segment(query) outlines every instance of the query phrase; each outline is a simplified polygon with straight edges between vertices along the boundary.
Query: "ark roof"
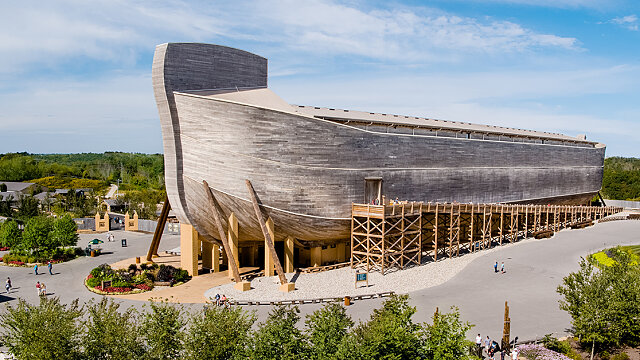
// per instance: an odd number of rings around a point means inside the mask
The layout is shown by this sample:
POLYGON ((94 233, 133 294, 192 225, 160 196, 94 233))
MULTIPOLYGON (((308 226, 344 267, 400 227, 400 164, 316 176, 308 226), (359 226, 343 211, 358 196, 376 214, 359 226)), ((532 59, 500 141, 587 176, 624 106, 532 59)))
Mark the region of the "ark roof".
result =
POLYGON ((472 133, 491 133, 503 135, 514 135, 524 137, 541 138, 582 143, 597 144, 580 137, 576 137, 555 133, 487 125, 419 117, 341 109, 298 105, 290 105, 267 87, 258 88, 244 88, 209 90, 183 91, 183 93, 239 103, 273 110, 331 120, 347 122, 356 122, 373 123, 426 128, 443 130, 464 131, 472 133))

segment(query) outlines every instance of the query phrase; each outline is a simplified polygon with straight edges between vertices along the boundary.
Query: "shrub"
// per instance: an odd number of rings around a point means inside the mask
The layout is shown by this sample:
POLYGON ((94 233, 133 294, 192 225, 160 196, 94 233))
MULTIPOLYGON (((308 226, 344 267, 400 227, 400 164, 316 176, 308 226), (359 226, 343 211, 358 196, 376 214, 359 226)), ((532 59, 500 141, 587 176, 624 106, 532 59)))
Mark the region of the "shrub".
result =
POLYGON ((543 337, 542 342, 544 347, 550 350, 555 351, 562 354, 568 355, 572 350, 570 344, 566 341, 559 341, 557 338, 551 337, 551 334, 547 334, 543 337))
POLYGON ((99 285, 101 285, 101 280, 100 280, 96 278, 92 277, 92 278, 87 279, 86 283, 88 287, 94 288, 95 287, 99 285))
POLYGON ((167 282, 173 279, 176 269, 172 266, 160 266, 160 268, 157 275, 157 280, 161 282, 167 282))
POLYGON ((189 275, 187 270, 179 269, 178 268, 174 275, 174 280, 177 282, 184 282, 188 280, 189 280, 189 275))
POLYGON ((131 285, 131 283, 123 280, 116 280, 112 281, 112 287, 122 287, 122 288, 126 287, 130 287, 131 285))
POLYGON ((128 268, 129 273, 130 272, 134 272, 134 274, 137 270, 138 269, 136 264, 130 264, 128 268))
POLYGON ((91 270, 91 275, 95 278, 101 279, 101 280, 106 278, 112 275, 114 272, 110 266, 110 265, 106 264, 102 264, 97 267, 91 270))
POLYGON ((520 354, 530 360, 571 360, 569 357, 548 349, 540 345, 536 344, 525 344, 518 347, 520 354))
POLYGON ((144 271, 148 269, 148 265, 146 263, 142 263, 141 265, 140 263, 140 268, 143 272, 144 271))
POLYGON ((155 275, 151 272, 148 271, 144 273, 144 276, 149 280, 153 282, 154 280, 155 282, 155 275))
POLYGON ((36 258, 32 257, 29 257, 26 262, 29 263, 35 263, 37 262, 36 258))
POLYGON ((623 352, 617 354, 612 357, 611 356, 611 360, 630 360, 630 356, 623 352))

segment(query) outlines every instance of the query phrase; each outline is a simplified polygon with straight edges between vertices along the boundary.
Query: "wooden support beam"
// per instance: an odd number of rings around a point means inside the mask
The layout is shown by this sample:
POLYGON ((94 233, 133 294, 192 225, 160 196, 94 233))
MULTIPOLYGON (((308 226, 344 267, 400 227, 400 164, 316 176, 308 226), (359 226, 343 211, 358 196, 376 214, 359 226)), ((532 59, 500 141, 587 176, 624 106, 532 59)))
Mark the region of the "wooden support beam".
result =
POLYGON ((251 180, 246 179, 246 184, 254 209, 257 219, 259 223, 264 236, 266 244, 268 248, 264 250, 270 253, 275 264, 277 273, 282 286, 287 283, 287 281, 282 266, 280 262, 273 243, 273 240, 270 235, 267 228, 260 209, 255 191, 250 181, 251 180))
MULTIPOLYGON (((239 233, 238 222, 236 217, 233 211, 229 216, 227 226, 228 239, 230 255, 229 254, 228 259, 233 259, 233 260, 238 268, 240 267, 239 260, 239 233)), ((235 278, 231 266, 228 266, 228 276, 231 278, 235 278)))
MULTIPOLYGON (((264 248, 265 248, 264 255, 264 276, 274 276, 275 268, 274 258, 273 258, 268 250, 269 246, 265 239, 264 248)), ((265 223, 268 233, 271 239, 275 239, 275 232, 273 220, 269 217, 265 223)), ((316 265, 319 266, 321 265, 316 265)))
MULTIPOLYGON (((285 240, 284 254, 285 256, 285 272, 290 273, 294 272, 294 237, 288 236, 285 240)), ((344 255, 343 253, 341 257, 339 253, 337 257, 340 262, 344 255)), ((336 246, 337 250, 335 251, 340 251, 340 247, 336 246)), ((342 249, 343 252, 344 253, 344 249, 342 249)))
POLYGON ((240 277, 239 270, 236 262, 231 251, 229 243, 224 231, 221 220, 221 215, 219 214, 214 195, 213 194, 207 182, 203 180, 203 184, 206 193, 213 213, 215 224, 218 229, 221 242, 228 259, 228 265, 232 270, 234 281, 237 283, 241 283, 242 281, 240 277))
POLYGON ((158 219, 156 227, 153 238, 148 251, 146 261, 152 261, 153 255, 158 256, 158 250, 160 242, 164 229, 170 208, 171 208, 169 203, 168 196, 166 196, 165 199, 160 216, 158 219))

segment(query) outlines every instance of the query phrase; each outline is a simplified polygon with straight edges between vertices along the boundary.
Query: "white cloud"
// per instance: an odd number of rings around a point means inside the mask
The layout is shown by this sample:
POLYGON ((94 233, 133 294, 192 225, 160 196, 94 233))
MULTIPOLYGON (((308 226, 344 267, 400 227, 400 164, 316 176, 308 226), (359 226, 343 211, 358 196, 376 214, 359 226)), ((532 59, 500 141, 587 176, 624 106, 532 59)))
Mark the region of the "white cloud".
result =
POLYGON ((328 57, 346 54, 393 61, 445 61, 459 56, 479 54, 515 53, 543 48, 574 49, 578 47, 577 39, 537 32, 512 22, 488 18, 461 17, 424 7, 399 7, 384 9, 365 9, 363 5, 326 0, 295 1, 289 0, 226 2, 214 3, 206 1, 199 2, 102 0, 89 2, 78 0, 64 0, 53 2, 5 2, 0 13, 0 69, 7 71, 24 70, 24 64, 46 65, 55 68, 59 62, 71 61, 77 57, 127 64, 135 63, 141 53, 150 53, 156 44, 169 41, 217 41, 224 39, 239 41, 251 41, 277 48, 282 51, 310 52, 328 57))
POLYGON ((623 0, 452 0, 454 1, 467 2, 500 3, 521 5, 542 7, 565 8, 571 9, 578 8, 584 8, 605 9, 614 7, 623 0))
POLYGON ((616 24, 625 28, 632 31, 638 31, 639 29, 638 18, 635 14, 631 15, 620 17, 615 18, 609 21, 612 23, 616 24))

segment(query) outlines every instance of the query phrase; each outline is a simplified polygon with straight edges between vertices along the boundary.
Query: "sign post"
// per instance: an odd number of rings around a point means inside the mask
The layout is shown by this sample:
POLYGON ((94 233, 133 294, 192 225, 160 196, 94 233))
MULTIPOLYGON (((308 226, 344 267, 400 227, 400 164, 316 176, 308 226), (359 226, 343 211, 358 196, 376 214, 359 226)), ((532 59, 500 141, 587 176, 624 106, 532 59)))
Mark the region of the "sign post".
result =
POLYGON ((360 272, 356 271, 355 280, 355 288, 357 288, 359 282, 366 282, 366 286, 368 287, 369 286, 368 281, 368 273, 366 272, 360 272))

